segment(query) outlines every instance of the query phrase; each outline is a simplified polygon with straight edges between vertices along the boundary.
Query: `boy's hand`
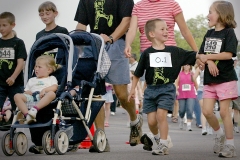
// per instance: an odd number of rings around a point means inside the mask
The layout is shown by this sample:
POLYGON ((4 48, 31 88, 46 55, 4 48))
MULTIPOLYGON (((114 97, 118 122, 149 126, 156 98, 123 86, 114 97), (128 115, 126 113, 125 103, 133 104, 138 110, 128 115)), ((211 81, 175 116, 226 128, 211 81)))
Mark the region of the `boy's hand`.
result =
POLYGON ((131 88, 131 90, 128 97, 128 102, 130 102, 130 99, 134 99, 135 97, 135 90, 132 90, 131 88))
POLYGON ((196 62, 200 69, 200 70, 204 70, 205 66, 205 64, 199 59, 197 59, 196 62))
POLYGON ((207 61, 209 71, 212 76, 215 77, 218 75, 219 75, 219 71, 216 65, 213 61, 209 60, 210 61, 207 61))
POLYGON ((201 54, 199 54, 198 56, 198 60, 199 58, 201 62, 206 63, 208 59, 207 60, 207 55, 201 54))
POLYGON ((125 56, 126 58, 130 58, 131 56, 131 46, 126 46, 124 50, 125 56))
POLYGON ((6 81, 6 83, 10 86, 11 86, 15 83, 15 79, 11 77, 9 77, 6 81))

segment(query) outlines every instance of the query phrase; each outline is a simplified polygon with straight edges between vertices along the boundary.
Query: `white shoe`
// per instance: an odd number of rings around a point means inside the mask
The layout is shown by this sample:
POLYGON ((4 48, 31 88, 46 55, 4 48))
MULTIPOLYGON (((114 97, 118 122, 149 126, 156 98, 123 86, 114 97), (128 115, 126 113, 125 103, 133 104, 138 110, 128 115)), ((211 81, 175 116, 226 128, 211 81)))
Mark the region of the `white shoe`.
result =
POLYGON ((192 125, 187 125, 187 131, 192 131, 191 126, 192 125))
POLYGON ((111 116, 112 114, 114 117, 115 113, 116 112, 111 112, 111 116))
POLYGON ((202 128, 202 135, 207 135, 207 131, 206 128, 202 128))
POLYGON ((183 119, 180 119, 179 124, 179 128, 182 129, 183 129, 184 125, 184 123, 183 119))
POLYGON ((28 111, 28 115, 26 117, 26 121, 25 119, 24 124, 29 124, 35 122, 36 122, 36 116, 38 111, 36 110, 38 109, 32 108, 28 111))
POLYGON ((168 134, 167 138, 168 144, 168 148, 172 148, 173 146, 173 144, 170 136, 168 134))
POLYGON ((239 130, 237 126, 234 126, 234 131, 237 133, 239 133, 239 130))
POLYGON ((208 135, 212 135, 213 134, 212 127, 208 127, 207 129, 208 135))

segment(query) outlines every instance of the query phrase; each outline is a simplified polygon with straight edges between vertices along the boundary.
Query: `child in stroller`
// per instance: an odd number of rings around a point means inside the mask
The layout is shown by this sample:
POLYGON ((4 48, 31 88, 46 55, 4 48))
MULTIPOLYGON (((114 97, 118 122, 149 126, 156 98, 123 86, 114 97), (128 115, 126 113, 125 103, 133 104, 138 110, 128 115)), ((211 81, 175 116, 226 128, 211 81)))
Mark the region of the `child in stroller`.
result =
POLYGON ((25 118, 24 124, 29 124, 33 122, 36 122, 36 116, 38 111, 46 106, 54 100, 56 96, 55 92, 56 92, 58 85, 57 79, 53 76, 48 76, 56 70, 61 66, 56 64, 54 59, 52 56, 48 55, 42 55, 36 59, 36 63, 34 69, 36 77, 34 77, 30 78, 26 86, 25 91, 23 94, 17 93, 14 97, 15 102, 18 108, 22 113, 26 119, 25 118), (28 102, 33 102, 38 100, 37 104, 28 110, 28 108, 26 104, 28 102))

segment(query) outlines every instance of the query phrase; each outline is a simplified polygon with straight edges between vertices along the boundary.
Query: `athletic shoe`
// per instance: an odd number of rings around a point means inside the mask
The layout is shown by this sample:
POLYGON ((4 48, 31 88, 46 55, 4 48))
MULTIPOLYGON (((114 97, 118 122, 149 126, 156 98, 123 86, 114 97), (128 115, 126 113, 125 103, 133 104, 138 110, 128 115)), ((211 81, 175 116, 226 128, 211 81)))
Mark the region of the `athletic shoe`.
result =
POLYGON ((224 149, 223 148, 225 140, 225 135, 220 135, 222 136, 218 137, 217 136, 213 139, 215 139, 215 143, 213 149, 214 153, 218 154, 220 152, 224 149))
POLYGON ((36 154, 43 154, 44 152, 42 146, 39 146, 33 145, 29 148, 29 152, 36 154))
POLYGON ((206 128, 202 128, 202 135, 207 135, 207 131, 206 128))
POLYGON ((143 120, 142 115, 138 114, 137 117, 139 120, 139 121, 136 125, 132 126, 130 126, 131 132, 130 130, 130 135, 129 140, 130 146, 136 146, 136 145, 141 143, 140 140, 140 139, 142 136, 142 130, 143 120))
POLYGON ((28 112, 27 117, 26 115, 26 119, 24 123, 25 124, 29 124, 35 122, 36 122, 36 116, 38 111, 36 111, 38 110, 32 107, 28 112))
POLYGON ((231 158, 236 156, 236 150, 234 146, 227 144, 229 145, 224 145, 224 147, 222 151, 220 152, 219 153, 219 157, 231 158))
POLYGON ((239 133, 239 130, 237 126, 234 126, 234 131, 237 133, 239 133))
POLYGON ((169 154, 168 147, 161 143, 160 142, 156 149, 152 151, 152 154, 155 155, 161 155, 159 154, 164 155, 168 155, 169 154))
POLYGON ((182 129, 183 129, 184 125, 184 123, 183 119, 180 119, 179 124, 179 128, 182 129))
POLYGON ((192 131, 191 126, 192 125, 187 125, 187 131, 192 131))

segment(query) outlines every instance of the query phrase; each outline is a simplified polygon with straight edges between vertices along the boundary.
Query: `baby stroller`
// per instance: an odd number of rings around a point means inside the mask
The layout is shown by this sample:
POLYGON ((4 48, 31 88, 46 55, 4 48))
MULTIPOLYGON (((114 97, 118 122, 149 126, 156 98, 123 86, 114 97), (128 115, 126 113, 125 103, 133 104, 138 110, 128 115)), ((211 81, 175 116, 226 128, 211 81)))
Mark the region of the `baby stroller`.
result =
MULTIPOLYGON (((79 79, 79 83, 81 85, 77 100, 73 98, 68 91, 72 88, 72 78, 76 72, 78 60, 78 50, 74 45, 71 37, 60 33, 56 34, 52 34, 41 38, 34 43, 26 63, 25 74, 25 79, 26 81, 34 75, 34 65, 36 58, 45 52, 53 49, 58 48, 58 51, 54 53, 49 53, 54 55, 57 63, 62 65, 63 67, 55 72, 54 73, 59 83, 59 87, 56 93, 57 97, 51 104, 38 112, 37 117, 37 124, 20 124, 19 118, 20 112, 15 113, 12 125, 9 132, 5 133, 2 139, 2 150, 5 155, 10 156, 15 153, 20 156, 25 154, 28 148, 27 136, 22 132, 16 132, 16 128, 27 128, 48 127, 49 129, 42 135, 42 146, 45 153, 49 155, 56 153, 61 154, 66 154, 69 145, 78 143, 84 140, 88 134, 95 147, 99 152, 102 152, 106 145, 106 137, 104 131, 100 130, 96 130, 94 138, 89 130, 96 116, 105 101, 98 98, 92 98, 93 96, 94 90, 101 78, 97 68, 93 74, 94 75, 91 82, 89 82, 83 79, 79 79), (45 123, 38 123, 38 116, 40 111, 45 110, 44 113, 50 113, 52 117, 49 121, 45 121, 45 123), (89 93, 85 91, 90 87, 89 96, 86 98, 82 97, 82 93, 89 93), (76 121, 81 122, 80 128, 76 126, 76 121), (65 115, 70 115, 72 116, 65 117, 65 115), (96 104, 93 103, 95 99, 96 104)), ((88 39, 78 40, 78 42, 87 45, 96 45, 95 40, 91 41, 93 43, 86 42, 88 39)), ((96 51, 103 50, 103 45, 100 50, 94 49, 96 51)), ((100 53, 96 58, 101 58, 100 53)), ((82 33, 87 34, 87 31, 82 33)), ((97 53, 92 54, 97 56, 97 53)))

